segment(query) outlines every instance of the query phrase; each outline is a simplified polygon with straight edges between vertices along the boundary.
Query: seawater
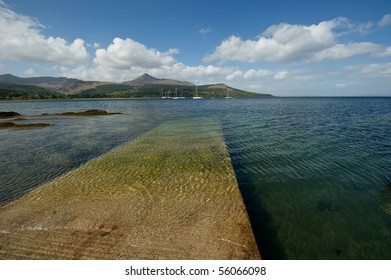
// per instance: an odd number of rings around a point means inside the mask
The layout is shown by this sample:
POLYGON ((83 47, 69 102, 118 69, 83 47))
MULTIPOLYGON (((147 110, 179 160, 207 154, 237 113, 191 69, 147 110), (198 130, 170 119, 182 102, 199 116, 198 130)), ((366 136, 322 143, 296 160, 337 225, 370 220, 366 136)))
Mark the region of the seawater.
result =
POLYGON ((163 123, 178 118, 214 118, 220 122, 231 159, 251 220, 255 235, 263 258, 276 259, 391 259, 391 98, 273 98, 269 99, 191 100, 117 100, 0 102, 0 111, 15 111, 27 118, 19 123, 46 122, 55 125, 47 128, 20 131, 0 130, 0 204, 9 203, 34 188, 104 153, 125 142, 130 141, 163 123), (44 113, 59 113, 69 111, 83 111, 89 109, 102 109, 112 112, 122 112, 122 115, 85 117, 62 117, 40 116, 44 113))

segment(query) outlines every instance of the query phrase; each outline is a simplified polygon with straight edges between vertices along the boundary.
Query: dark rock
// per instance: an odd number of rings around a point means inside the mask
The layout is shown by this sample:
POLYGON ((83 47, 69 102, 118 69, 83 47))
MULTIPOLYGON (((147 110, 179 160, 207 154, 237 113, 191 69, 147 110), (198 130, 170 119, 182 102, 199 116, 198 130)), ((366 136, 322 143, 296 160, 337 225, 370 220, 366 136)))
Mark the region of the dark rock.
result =
POLYGON ((42 123, 21 124, 18 124, 11 122, 0 122, 0 129, 6 129, 8 128, 16 130, 21 130, 32 129, 41 128, 45 127, 52 126, 52 124, 42 123))
POLYGON ((10 128, 15 126, 16 124, 12 122, 1 122, 0 125, 0 129, 3 128, 3 129, 6 128, 10 128))
POLYGON ((59 114, 55 114, 57 115, 74 116, 95 116, 106 115, 121 114, 119 113, 110 113, 104 110, 91 109, 93 110, 89 110, 82 112, 66 112, 59 114))
POLYGON ((8 111, 10 112, 0 112, 0 118, 11 118, 15 117, 20 116, 20 114, 16 112, 8 111))

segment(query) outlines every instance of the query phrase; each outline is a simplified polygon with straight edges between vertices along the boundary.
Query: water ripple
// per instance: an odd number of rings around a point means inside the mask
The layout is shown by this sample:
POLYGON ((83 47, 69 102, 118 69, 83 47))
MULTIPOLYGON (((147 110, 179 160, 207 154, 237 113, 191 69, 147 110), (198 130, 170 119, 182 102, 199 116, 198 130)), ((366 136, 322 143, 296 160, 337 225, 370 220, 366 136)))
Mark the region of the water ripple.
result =
MULTIPOLYGON (((224 136, 239 183, 264 257, 298 259, 391 259, 391 223, 389 187, 391 180, 391 98, 276 98, 272 99, 214 100, 203 100, 195 104, 191 99, 180 102, 162 102, 158 100, 132 100, 52 102, 26 102, 0 103, 0 111, 17 111, 24 115, 33 115, 90 109, 94 108, 125 113, 117 117, 84 119, 70 118, 50 119, 54 126, 36 131, 0 131, 0 152, 2 159, 0 166, 0 203, 11 201, 37 186, 77 167, 127 141, 134 139, 166 121, 188 118, 216 118, 221 122, 224 136)), ((212 167, 204 165, 205 176, 189 173, 189 180, 200 187, 208 185, 207 171, 212 167)), ((175 179, 169 174, 173 169, 186 167, 192 162, 178 158, 175 163, 168 162, 170 171, 164 176, 168 183, 175 179)), ((142 184, 145 178, 134 176, 141 185, 137 188, 128 190, 142 194, 142 184)), ((190 153, 203 148, 194 140, 188 147, 190 153)), ((141 163, 149 155, 141 150, 137 152, 141 163)), ((208 130, 208 122, 203 121, 196 124, 208 130)), ((149 201, 148 203, 160 203, 164 206, 166 201, 149 201)), ((185 182, 177 185, 180 194, 185 182)), ((157 165, 153 168, 159 173, 162 169, 157 165)), ((194 138, 190 133, 184 141, 194 138)))

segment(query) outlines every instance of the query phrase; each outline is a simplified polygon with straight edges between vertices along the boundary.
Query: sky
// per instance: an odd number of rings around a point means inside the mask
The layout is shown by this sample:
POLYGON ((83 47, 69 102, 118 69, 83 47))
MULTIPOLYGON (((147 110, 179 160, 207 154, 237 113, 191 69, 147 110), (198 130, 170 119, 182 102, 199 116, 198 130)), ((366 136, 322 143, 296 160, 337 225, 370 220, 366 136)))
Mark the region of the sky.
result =
POLYGON ((282 0, 252 0, 230 1, 202 0, 193 1, 183 0, 152 0, 134 1, 116 0, 104 1, 66 0, 0 0, 0 74, 10 73, 22 77, 45 76, 62 76, 79 79, 118 82, 132 80, 146 72, 157 78, 166 78, 189 81, 198 84, 224 83, 230 86, 258 93, 268 93, 278 96, 391 96, 391 0, 330 0, 326 1, 282 0))

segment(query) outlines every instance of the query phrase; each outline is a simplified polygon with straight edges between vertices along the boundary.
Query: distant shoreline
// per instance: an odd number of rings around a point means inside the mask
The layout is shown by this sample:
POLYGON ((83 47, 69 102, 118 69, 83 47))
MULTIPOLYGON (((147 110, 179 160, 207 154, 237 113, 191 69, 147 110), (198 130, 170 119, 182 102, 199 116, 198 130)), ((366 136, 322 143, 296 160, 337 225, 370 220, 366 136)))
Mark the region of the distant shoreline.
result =
MULTIPOLYGON (((172 100, 171 98, 169 99, 156 98, 140 97, 131 97, 127 98, 121 97, 116 98, 114 97, 108 97, 106 98, 43 98, 21 99, 0 99, 0 103, 1 102, 28 101, 71 101, 73 100, 78 101, 99 100, 172 100)), ((281 97, 273 96, 247 96, 243 97, 235 97, 231 99, 264 99, 279 98, 281 97)), ((214 100, 218 99, 221 100, 226 99, 223 97, 204 97, 205 100, 214 100)), ((186 98, 180 100, 186 100, 192 100, 192 98, 186 98)), ((177 101, 179 100, 174 100, 177 101)))
MULTIPOLYGON (((0 99, 0 102, 16 102, 27 101, 25 102, 36 101, 38 102, 43 101, 45 102, 50 101, 88 101, 117 100, 172 100, 170 99, 155 98, 139 97, 134 97, 128 98, 120 97, 116 98, 112 97, 105 98, 45 98, 47 99, 42 98, 38 99, 39 98, 27 99, 0 99)), ((258 96, 260 97, 253 96, 249 97, 235 97, 232 99, 272 99, 276 98, 281 99, 303 99, 307 98, 310 99, 314 99, 343 98, 391 98, 391 96, 258 96)), ((204 100, 223 100, 225 97, 205 97, 204 100)), ((190 98, 186 98, 182 100, 193 100, 190 98)))

